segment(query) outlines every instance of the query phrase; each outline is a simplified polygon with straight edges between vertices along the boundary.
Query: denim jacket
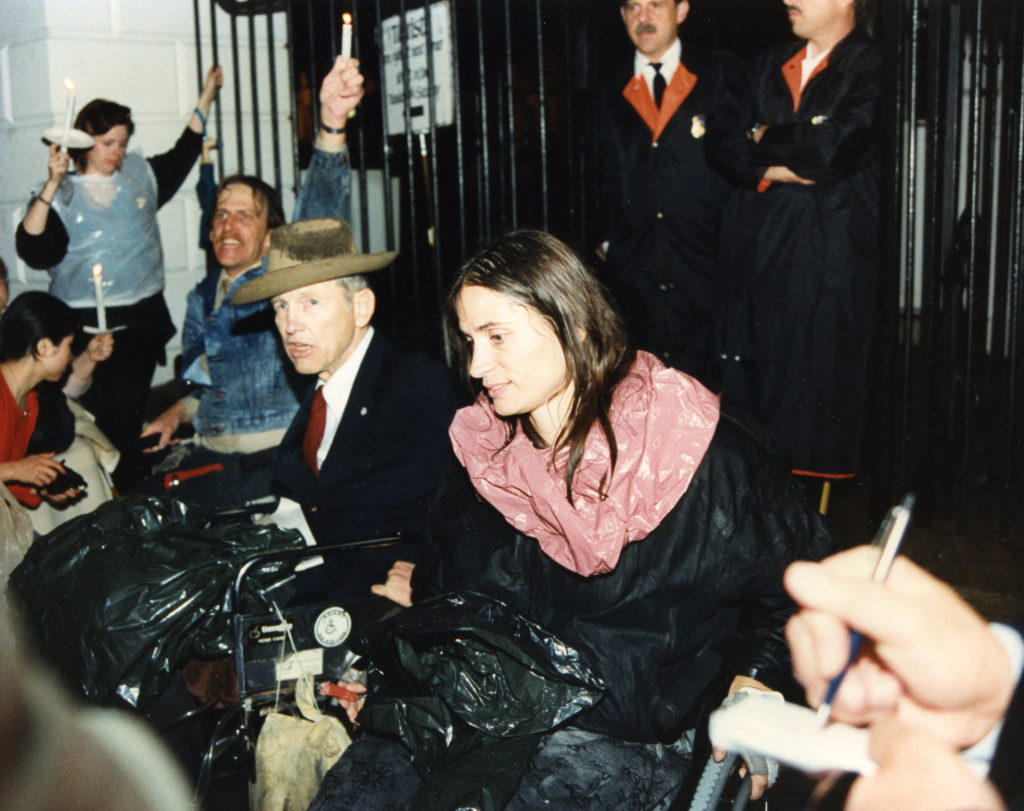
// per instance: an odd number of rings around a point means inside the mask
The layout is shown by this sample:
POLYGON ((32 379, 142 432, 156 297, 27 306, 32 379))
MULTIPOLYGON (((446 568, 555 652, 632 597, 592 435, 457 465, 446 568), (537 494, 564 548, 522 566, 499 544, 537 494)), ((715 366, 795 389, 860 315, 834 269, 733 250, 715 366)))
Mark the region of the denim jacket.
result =
MULTIPOLYGON (((182 378, 195 388, 189 394, 199 399, 199 409, 194 420, 197 433, 204 436, 251 433, 288 427, 308 383, 295 373, 291 363, 284 353, 274 325, 272 309, 266 301, 239 306, 230 305, 230 299, 239 286, 266 272, 266 258, 260 265, 234 278, 220 309, 213 310, 219 273, 211 274, 189 292, 182 338, 183 355, 182 378), (198 361, 204 353, 206 357, 205 367, 198 361)), ((351 182, 347 150, 337 154, 314 150, 310 166, 298 195, 293 220, 314 217, 348 217, 351 182)))

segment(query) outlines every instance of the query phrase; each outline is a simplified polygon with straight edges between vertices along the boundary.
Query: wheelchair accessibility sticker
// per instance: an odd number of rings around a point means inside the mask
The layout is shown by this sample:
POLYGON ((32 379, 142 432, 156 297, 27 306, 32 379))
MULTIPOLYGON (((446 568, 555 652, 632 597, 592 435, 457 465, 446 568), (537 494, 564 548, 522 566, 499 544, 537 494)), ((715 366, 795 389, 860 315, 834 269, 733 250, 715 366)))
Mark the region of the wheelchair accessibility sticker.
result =
POLYGON ((348 637, 352 628, 352 618, 346 610, 340 607, 332 606, 321 612, 314 623, 314 635, 317 642, 325 648, 335 647, 343 643, 348 637))

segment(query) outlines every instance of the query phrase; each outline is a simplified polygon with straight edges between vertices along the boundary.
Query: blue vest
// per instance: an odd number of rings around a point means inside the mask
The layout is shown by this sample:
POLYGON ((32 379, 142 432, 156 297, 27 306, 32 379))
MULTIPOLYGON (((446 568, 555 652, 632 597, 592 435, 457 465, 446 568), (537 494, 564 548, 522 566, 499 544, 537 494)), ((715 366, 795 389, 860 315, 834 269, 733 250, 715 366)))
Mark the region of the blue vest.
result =
POLYGON ((132 153, 125 156, 121 168, 110 176, 72 174, 66 177, 53 202, 54 209, 60 216, 69 237, 68 251, 60 263, 48 270, 51 280, 49 292, 73 307, 94 307, 96 303, 92 267, 96 262, 103 265, 104 297, 106 306, 121 306, 134 304, 161 291, 164 286, 163 258, 157 221, 157 185, 151 166, 141 154, 132 153))

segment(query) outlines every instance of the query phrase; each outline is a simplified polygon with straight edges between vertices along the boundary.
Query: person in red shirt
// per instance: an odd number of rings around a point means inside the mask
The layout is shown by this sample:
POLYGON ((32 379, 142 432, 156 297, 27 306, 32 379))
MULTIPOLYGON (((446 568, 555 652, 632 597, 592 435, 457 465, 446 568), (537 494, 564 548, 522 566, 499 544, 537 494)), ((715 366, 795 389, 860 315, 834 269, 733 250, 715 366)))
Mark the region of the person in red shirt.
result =
POLYGON ((51 452, 25 456, 38 417, 39 409, 35 387, 43 381, 57 381, 62 378, 72 360, 71 343, 80 326, 77 316, 71 308, 55 297, 38 291, 29 291, 15 298, 0 319, 0 478, 22 504, 33 508, 44 498, 53 503, 62 503, 79 496, 79 491, 74 489, 55 494, 43 490, 65 470, 51 452))

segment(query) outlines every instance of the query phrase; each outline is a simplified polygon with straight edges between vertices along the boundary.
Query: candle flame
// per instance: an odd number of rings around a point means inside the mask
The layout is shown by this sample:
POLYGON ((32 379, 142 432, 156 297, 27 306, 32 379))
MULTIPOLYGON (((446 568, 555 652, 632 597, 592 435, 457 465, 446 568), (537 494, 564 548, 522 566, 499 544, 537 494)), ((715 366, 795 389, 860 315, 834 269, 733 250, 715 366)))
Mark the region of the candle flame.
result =
POLYGON ((75 82, 71 79, 65 76, 64 83, 66 89, 70 92, 75 92, 75 82))
POLYGON ((102 264, 97 263, 93 265, 92 270, 92 275, 94 280, 102 280, 103 269, 102 264))
POLYGON ((342 19, 343 23, 347 25, 351 24, 352 20, 352 15, 346 12, 342 14, 342 19))

